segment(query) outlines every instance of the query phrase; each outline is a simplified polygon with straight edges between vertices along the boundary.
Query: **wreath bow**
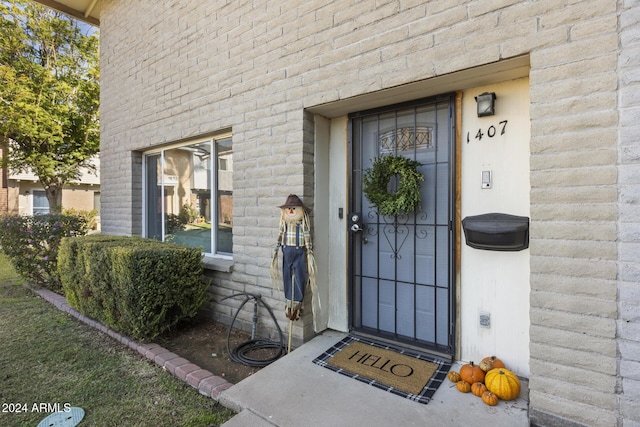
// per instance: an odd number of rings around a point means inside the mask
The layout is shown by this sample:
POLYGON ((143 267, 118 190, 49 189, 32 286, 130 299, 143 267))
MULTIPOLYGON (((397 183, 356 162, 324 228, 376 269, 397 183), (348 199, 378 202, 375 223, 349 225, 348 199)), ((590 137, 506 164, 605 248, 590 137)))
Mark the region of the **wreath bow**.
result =
POLYGON ((373 167, 366 170, 363 179, 363 191, 366 197, 381 215, 399 215, 415 211, 420 205, 421 201, 420 190, 420 184, 425 178, 417 169, 422 163, 400 156, 388 155, 374 159, 373 167), (396 192, 391 194, 388 190, 388 185, 391 178, 396 175, 400 176, 400 183, 396 192))

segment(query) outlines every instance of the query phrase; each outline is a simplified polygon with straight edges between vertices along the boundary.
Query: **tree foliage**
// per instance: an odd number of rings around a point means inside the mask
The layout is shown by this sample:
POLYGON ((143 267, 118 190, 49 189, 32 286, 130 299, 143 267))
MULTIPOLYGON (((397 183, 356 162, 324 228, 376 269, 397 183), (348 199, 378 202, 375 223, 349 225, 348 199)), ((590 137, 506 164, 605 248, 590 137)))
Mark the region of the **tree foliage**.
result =
POLYGON ((2 146, 2 164, 15 172, 31 171, 37 175, 45 190, 51 209, 58 212, 61 208, 61 197, 63 185, 80 178, 81 168, 92 169, 91 159, 99 150, 99 42, 96 34, 84 34, 78 22, 68 16, 28 1, 18 0, 0 2, 0 142, 2 146))

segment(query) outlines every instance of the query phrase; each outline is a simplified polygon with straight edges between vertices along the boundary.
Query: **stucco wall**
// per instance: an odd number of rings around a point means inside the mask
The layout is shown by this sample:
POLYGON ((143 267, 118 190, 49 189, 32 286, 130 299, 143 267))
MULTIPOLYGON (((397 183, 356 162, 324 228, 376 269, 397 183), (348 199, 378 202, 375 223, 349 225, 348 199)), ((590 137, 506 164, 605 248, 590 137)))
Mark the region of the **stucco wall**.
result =
MULTIPOLYGON (((498 212, 530 218, 529 149, 530 136, 529 101, 529 82, 526 77, 498 84, 494 84, 471 89, 464 92, 462 101, 461 188, 461 217, 498 212), (484 92, 494 92, 496 96, 496 114, 488 117, 477 117, 475 97, 484 92), (482 188, 482 171, 491 171, 491 188, 482 188)), ((521 376, 529 377, 529 346, 530 250, 510 251, 492 251, 476 249, 465 244, 465 236, 461 236, 460 307, 460 357, 464 360, 478 361, 488 355, 498 355, 512 371, 521 376), (489 314, 489 326, 480 325, 480 313, 489 314)))
MULTIPOLYGON (((71 185, 64 188, 62 192, 62 205, 63 209, 72 209, 84 211, 91 211, 98 208, 94 204, 96 192, 100 192, 100 186, 84 185, 71 185)), ((9 187, 10 195, 10 203, 14 206, 14 210, 9 213, 28 215, 33 215, 33 191, 40 191, 44 196, 44 190, 41 184, 37 182, 22 181, 12 182, 13 187, 9 187)))
MULTIPOLYGON (((277 305, 281 297, 270 290, 268 271, 278 219, 276 207, 292 192, 313 203, 313 171, 312 118, 304 109, 470 68, 526 54, 530 59, 531 175, 530 412, 532 423, 547 424, 572 422, 594 425, 640 422, 640 415, 618 402, 624 386, 623 404, 638 398, 638 357, 618 353, 617 330, 628 349, 637 349, 637 260, 638 221, 631 213, 637 194, 634 108, 625 108, 622 118, 631 117, 627 134, 618 135, 618 84, 633 86, 633 77, 618 78, 618 2, 613 0, 520 2, 516 0, 356 1, 189 1, 173 2, 104 0, 101 18, 102 223, 105 233, 139 234, 141 230, 141 150, 229 128, 234 132, 234 261, 232 273, 214 273, 216 299, 238 290, 258 290, 277 305), (633 302, 618 301, 618 293, 633 302), (630 314, 618 321, 618 311, 630 314)), ((632 1, 622 17, 634 22, 639 8, 632 1)), ((627 57, 633 58, 633 30, 625 27, 631 51, 627 57)), ((218 306, 219 316, 233 314, 233 306, 218 306)), ((637 105, 632 91, 626 102, 637 105)), ((632 58, 619 66, 632 67, 632 58)))

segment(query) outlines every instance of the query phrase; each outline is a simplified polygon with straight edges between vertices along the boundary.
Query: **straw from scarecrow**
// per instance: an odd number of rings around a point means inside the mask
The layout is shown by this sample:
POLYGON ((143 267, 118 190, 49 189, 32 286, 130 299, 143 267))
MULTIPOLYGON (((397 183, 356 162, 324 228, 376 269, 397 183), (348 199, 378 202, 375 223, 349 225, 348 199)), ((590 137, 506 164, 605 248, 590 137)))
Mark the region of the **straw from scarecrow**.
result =
MULTIPOLYGON (((270 270, 271 276, 275 286, 281 290, 284 284, 284 294, 286 299, 285 312, 286 317, 292 321, 298 320, 302 313, 302 305, 307 285, 311 288, 312 298, 317 299, 316 278, 316 265, 313 250, 309 215, 310 209, 306 207, 297 195, 290 194, 284 204, 280 206, 281 212, 278 237, 270 270), (278 262, 278 253, 282 251, 282 276, 280 272, 278 262)), ((312 301, 313 316, 315 325, 315 305, 312 301)))

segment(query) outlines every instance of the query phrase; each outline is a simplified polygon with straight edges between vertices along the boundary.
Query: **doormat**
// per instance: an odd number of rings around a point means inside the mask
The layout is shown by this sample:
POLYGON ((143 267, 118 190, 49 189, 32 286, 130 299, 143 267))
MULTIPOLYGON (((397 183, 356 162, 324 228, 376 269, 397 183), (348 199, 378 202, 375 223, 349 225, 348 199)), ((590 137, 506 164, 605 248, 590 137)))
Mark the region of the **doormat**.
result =
POLYGON ((378 343, 359 337, 349 335, 320 355, 313 362, 318 365, 389 392, 423 404, 427 404, 437 389, 442 383, 451 367, 451 363, 440 360, 436 358, 383 344, 378 343))

